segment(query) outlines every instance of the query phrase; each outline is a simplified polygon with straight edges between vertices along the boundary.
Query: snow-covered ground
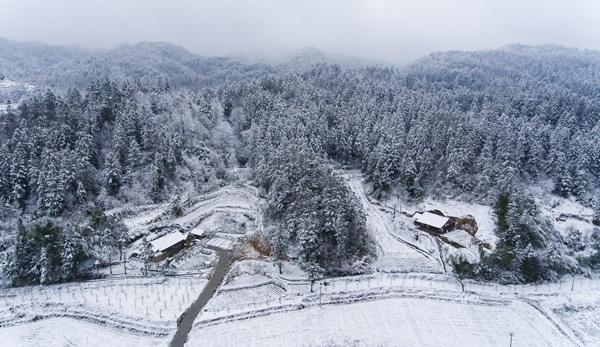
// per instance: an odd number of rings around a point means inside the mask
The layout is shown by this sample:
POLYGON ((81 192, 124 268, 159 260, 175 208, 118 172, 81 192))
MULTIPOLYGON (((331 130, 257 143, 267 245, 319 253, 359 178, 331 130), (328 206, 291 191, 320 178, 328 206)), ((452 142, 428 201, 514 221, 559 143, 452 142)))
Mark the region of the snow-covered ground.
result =
MULTIPOLYGON (((232 265, 221 286, 197 318, 188 340, 188 346, 251 346, 266 345, 309 346, 335 345, 344 346, 507 346, 512 332, 513 346, 595 346, 600 344, 600 280, 581 278, 546 285, 508 286, 456 280, 447 266, 448 256, 457 249, 414 227, 411 218, 368 197, 360 175, 351 171, 341 171, 350 187, 357 195, 367 215, 367 227, 379 247, 373 274, 330 278, 311 284, 297 264, 284 262, 281 273, 276 265, 258 253, 250 251, 232 265)), ((166 226, 175 222, 187 230, 202 230, 208 237, 172 257, 169 267, 186 276, 121 278, 81 283, 15 288, 0 292, 0 341, 9 341, 13 345, 96 345, 125 346, 166 344, 176 325, 176 321, 206 284, 207 271, 215 259, 214 252, 204 248, 207 244, 230 249, 239 238, 257 227, 259 199, 251 187, 228 186, 209 194, 192 197, 182 217, 174 219, 168 215, 169 205, 151 205, 111 211, 132 230, 144 234, 153 226, 166 226)), ((439 209, 453 216, 473 215, 478 223, 477 239, 494 243, 492 211, 489 207, 461 202, 427 200, 423 205, 408 207, 418 209, 439 209)), ((544 213, 558 216, 574 209, 581 216, 588 212, 575 205, 562 203, 550 205, 544 213)), ((465 232, 457 231, 446 235, 452 241, 467 245, 473 240, 465 232)), ((468 247, 461 252, 473 252, 468 247)))
MULTIPOLYGON (((107 215, 120 219, 128 229, 130 239, 136 239, 125 249, 125 254, 129 256, 142 251, 143 241, 143 235, 151 242, 164 236, 174 230, 179 230, 183 232, 194 232, 201 237, 210 238, 217 235, 225 248, 229 250, 239 238, 256 229, 259 204, 255 189, 247 185, 238 184, 223 187, 215 191, 186 198, 184 202, 183 214, 178 217, 172 216, 172 203, 136 206, 119 207, 106 212, 107 215)), ((163 263, 168 262, 168 266, 171 271, 194 271, 201 270, 215 259, 195 249, 186 249, 163 263)), ((143 264, 134 258, 130 260, 129 265, 139 272, 143 264)), ((116 274, 122 271, 116 268, 116 274)), ((119 257, 115 254, 114 259, 119 257)), ((107 273, 106 269, 102 272, 107 273)))
MULTIPOLYGON (((368 198, 359 175, 344 170, 343 175, 362 203, 367 215, 367 226, 378 245, 378 260, 373 274, 325 279, 314 284, 313 289, 300 269, 288 274, 288 264, 283 265, 283 274, 279 274, 276 266, 266 261, 249 260, 239 261, 233 266, 225 283, 197 319, 188 346, 282 345, 297 346, 329 345, 436 346, 504 346, 509 344, 512 332, 513 346, 547 346, 596 345, 600 335, 597 325, 600 304, 600 281, 596 279, 577 278, 572 288, 571 278, 552 284, 507 286, 466 281, 462 283, 450 274, 446 275, 431 269, 439 264, 440 250, 446 259, 452 247, 447 244, 425 246, 434 238, 425 233, 419 234, 419 241, 414 238, 415 229, 409 217, 397 214, 394 219, 394 210, 368 198), (564 297, 587 298, 585 303, 571 299, 565 304, 564 297), (393 257, 404 260, 397 266, 389 261, 393 257)), ((453 216, 473 215, 479 227, 477 238, 494 244, 492 211, 488 206, 452 201, 426 201, 419 209, 440 209, 453 216)), ((473 240, 464 230, 446 235, 454 242, 469 244, 473 240)))
POLYGON ((0 328, 0 344, 5 347, 24 347, 22 346, 41 347, 85 346, 87 347, 132 346, 163 346, 167 344, 165 339, 134 335, 113 329, 89 323, 67 318, 52 318, 22 325, 18 325, 5 328, 0 328))
POLYGON ((453 200, 435 200, 428 198, 423 202, 415 205, 400 201, 390 201, 386 203, 373 200, 367 194, 361 173, 355 170, 338 170, 339 174, 346 179, 350 187, 360 200, 367 215, 367 226, 379 246, 378 259, 376 265, 376 270, 388 272, 425 272, 438 273, 451 271, 449 264, 452 257, 461 255, 472 262, 479 261, 481 244, 493 249, 497 240, 495 233, 495 223, 491 207, 483 205, 453 200), (474 237, 470 235, 465 231, 456 230, 437 238, 417 228, 414 224, 413 213, 427 210, 440 210, 447 216, 459 217, 472 216, 476 220, 478 229, 474 237), (454 243, 462 246, 458 248, 448 243, 454 243))
POLYGON ((2 79, 4 80, 0 80, 0 91, 5 91, 17 89, 21 89, 29 91, 31 91, 36 87, 33 85, 28 83, 20 82, 15 81, 7 79, 2 79))
POLYGON ((475 236, 480 240, 488 243, 493 247, 497 243, 497 238, 494 232, 496 227, 495 222, 492 216, 492 210, 490 206, 476 204, 453 200, 447 200, 443 201, 430 199, 428 198, 423 203, 410 207, 411 209, 423 211, 435 209, 441 210, 445 214, 450 216, 461 217, 469 215, 473 216, 477 222, 478 228, 477 232, 475 236))
POLYGON ((297 346, 329 345, 434 346, 504 346, 513 332, 513 346, 595 346, 600 338, 599 321, 600 279, 577 278, 573 287, 570 279, 546 285, 523 285, 509 286, 485 284, 467 281, 463 292, 461 283, 454 277, 440 274, 390 273, 334 278, 316 283, 311 294, 309 282, 286 280, 285 275, 279 276, 276 268, 253 262, 243 266, 241 270, 254 269, 254 275, 241 274, 232 278, 218 293, 197 319, 188 346, 284 345, 297 346))
POLYGON ((210 246, 216 247, 227 250, 231 250, 233 246, 233 242, 230 240, 224 238, 216 237, 207 241, 207 245, 210 246))
POLYGON ((444 271, 443 266, 440 261, 438 249, 435 240, 426 233, 419 232, 397 214, 396 218, 384 208, 373 203, 367 195, 362 181, 362 177, 358 172, 350 171, 341 171, 337 173, 346 179, 349 186, 359 199, 367 216, 367 229, 377 244, 378 253, 377 257, 376 268, 381 271, 392 272, 425 272, 440 273, 444 271), (419 236, 418 241, 415 236, 417 232, 419 236))
POLYGON ((589 346, 600 346, 600 296, 597 292, 592 295, 588 292, 577 292, 573 293, 566 293, 559 295, 544 297, 539 300, 540 305, 553 315, 555 319, 559 320, 569 329, 570 329, 583 344, 589 346))
POLYGON ((242 213, 252 213, 258 206, 258 201, 256 197, 254 189, 248 186, 228 186, 212 194, 203 197, 199 197, 197 202, 190 207, 182 217, 174 219, 173 223, 177 224, 187 229, 191 229, 216 212, 231 211, 242 213))
POLYGON ((259 203, 257 198, 255 189, 246 185, 235 185, 225 187, 213 192, 189 198, 188 203, 192 205, 185 208, 182 216, 173 219, 169 214, 170 204, 152 205, 124 208, 119 208, 108 211, 107 215, 121 216, 124 225, 128 228, 131 237, 148 234, 151 228, 172 225, 177 225, 188 231, 198 228, 213 231, 223 227, 223 220, 222 215, 226 214, 233 215, 241 215, 255 218, 259 203))
POLYGON ((593 213, 592 209, 584 206, 573 199, 568 199, 557 197, 553 197, 550 199, 536 199, 541 208, 541 213, 551 220, 556 228, 563 236, 567 236, 568 232, 572 230, 578 230, 586 237, 590 235, 595 227, 592 223, 593 213))
MULTIPOLYGON (((191 246, 159 264, 178 276, 162 276, 153 271, 154 276, 140 277, 140 270, 144 263, 137 258, 131 258, 127 263, 127 275, 124 274, 122 262, 112 266, 112 275, 108 267, 98 271, 108 279, 76 283, 10 288, 0 291, 0 336, 8 336, 10 342, 20 346, 29 339, 34 346, 46 344, 42 333, 61 322, 67 327, 74 326, 70 331, 59 330, 45 334, 59 345, 96 345, 94 341, 110 346, 149 345, 168 342, 141 336, 164 337, 173 333, 177 326, 177 321, 204 289, 211 269, 216 259, 214 251, 207 249, 204 241, 195 241, 191 246), (93 323, 104 338, 87 333, 93 323), (141 335, 138 340, 130 334, 141 335)), ((152 234, 151 229, 176 224, 188 229, 202 228, 209 237, 217 234, 207 243, 230 249, 237 238, 252 230, 258 207, 258 200, 253 189, 247 186, 226 186, 212 193, 190 197, 190 205, 178 219, 170 216, 170 204, 124 207, 107 211, 108 215, 121 219, 133 238, 148 234, 151 240, 159 235, 152 234)), ((124 253, 128 256, 139 247, 143 240, 139 239, 127 247, 124 253)), ((113 260, 119 259, 118 254, 113 254, 113 260)))
POLYGON ((217 261, 215 252, 195 243, 192 247, 185 249, 171 259, 170 265, 176 272, 180 274, 202 272, 212 267, 217 261))
POLYGON ((0 294, 0 327, 16 323, 47 317, 72 317, 92 321, 101 321, 109 325, 137 330, 142 333, 163 335, 168 333, 175 327, 176 321, 184 310, 190 305, 203 289, 208 280, 199 275, 190 276, 166 277, 129 278, 53 285, 49 286, 33 286, 5 289, 0 294))
POLYGON ((507 346, 512 332, 514 346, 572 346, 571 341, 560 333, 546 318, 523 302, 512 302, 505 304, 476 304, 457 301, 413 298, 394 298, 340 305, 317 306, 297 311, 280 313, 208 326, 194 331, 190 336, 188 346, 320 346, 324 345, 405 346, 507 346))
POLYGON ((134 236, 139 233, 144 231, 150 223, 157 221, 162 215, 166 214, 166 210, 169 205, 164 204, 166 205, 152 206, 147 209, 142 209, 142 212, 133 216, 126 218, 122 220, 123 224, 127 227, 131 236, 134 236))
POLYGON ((530 187, 530 192, 533 196, 536 203, 539 206, 541 214, 552 222, 556 230, 565 238, 572 230, 578 230, 584 238, 589 237, 596 226, 592 225, 593 211, 591 208, 584 206, 573 197, 565 198, 553 194, 554 185, 552 181, 541 182, 535 186, 530 187))

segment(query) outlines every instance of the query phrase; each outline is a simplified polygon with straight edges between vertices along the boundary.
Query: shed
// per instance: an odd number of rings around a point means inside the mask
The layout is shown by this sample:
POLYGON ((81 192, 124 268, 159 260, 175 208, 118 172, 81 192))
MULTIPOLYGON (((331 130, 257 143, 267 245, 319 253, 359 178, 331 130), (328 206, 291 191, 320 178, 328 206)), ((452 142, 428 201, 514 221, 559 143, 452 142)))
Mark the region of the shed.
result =
POLYGON ((443 216, 430 212, 425 212, 423 213, 416 213, 414 216, 415 220, 415 224, 429 231, 440 233, 445 233, 450 229, 451 223, 450 218, 443 216))
POLYGON ((196 227, 189 232, 189 237, 192 238, 203 238, 205 235, 205 230, 196 227))
POLYGON ((178 231, 176 231, 158 238, 150 242, 152 248, 155 253, 161 253, 155 256, 159 258, 164 258, 177 252, 183 248, 185 244, 185 240, 187 239, 187 235, 178 231))

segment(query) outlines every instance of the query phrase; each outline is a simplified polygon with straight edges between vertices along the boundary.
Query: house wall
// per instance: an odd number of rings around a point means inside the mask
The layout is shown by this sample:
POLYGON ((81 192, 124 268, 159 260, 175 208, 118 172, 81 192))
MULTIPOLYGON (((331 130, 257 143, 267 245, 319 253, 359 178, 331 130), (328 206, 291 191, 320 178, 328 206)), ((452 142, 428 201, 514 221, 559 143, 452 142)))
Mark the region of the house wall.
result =
POLYGON ((182 240, 176 244, 164 250, 158 255, 152 259, 156 262, 161 261, 176 254, 184 248, 185 244, 185 240, 182 240))
POLYGON ((433 227, 429 225, 418 222, 415 221, 415 225, 416 225, 421 229, 428 232, 440 234, 444 232, 442 229, 440 229, 433 227))

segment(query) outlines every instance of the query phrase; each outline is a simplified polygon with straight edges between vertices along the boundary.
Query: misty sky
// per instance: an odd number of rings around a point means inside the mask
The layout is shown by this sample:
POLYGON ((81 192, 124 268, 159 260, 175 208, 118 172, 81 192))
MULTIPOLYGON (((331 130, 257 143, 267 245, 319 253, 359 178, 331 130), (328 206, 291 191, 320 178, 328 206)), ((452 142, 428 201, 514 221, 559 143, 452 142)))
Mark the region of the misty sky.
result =
POLYGON ((94 48, 109 48, 119 43, 145 41, 166 41, 181 45, 200 55, 224 55, 240 53, 290 50, 310 46, 318 48, 328 53, 352 55, 389 62, 407 62, 430 52, 453 49, 469 50, 495 48, 511 43, 540 44, 553 43, 584 48, 600 49, 600 0, 592 0, 329 0, 162 0, 0 0, 0 36, 11 39, 77 45, 94 48))

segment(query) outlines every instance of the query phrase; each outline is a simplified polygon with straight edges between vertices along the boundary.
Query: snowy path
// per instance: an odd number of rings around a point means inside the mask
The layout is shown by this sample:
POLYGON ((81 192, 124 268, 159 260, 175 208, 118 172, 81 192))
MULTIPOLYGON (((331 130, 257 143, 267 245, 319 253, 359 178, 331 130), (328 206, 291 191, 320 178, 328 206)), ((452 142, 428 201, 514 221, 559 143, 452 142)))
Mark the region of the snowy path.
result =
POLYGON ((378 270, 388 272, 421 272, 442 273, 443 269, 437 254, 428 252, 418 245, 405 239, 397 232, 393 222, 386 213, 380 211, 379 207, 370 202, 359 174, 345 171, 338 174, 346 179, 347 183, 351 189, 356 195, 361 203, 367 217, 367 226, 368 230, 375 240, 378 246, 378 257, 376 265, 378 270))

